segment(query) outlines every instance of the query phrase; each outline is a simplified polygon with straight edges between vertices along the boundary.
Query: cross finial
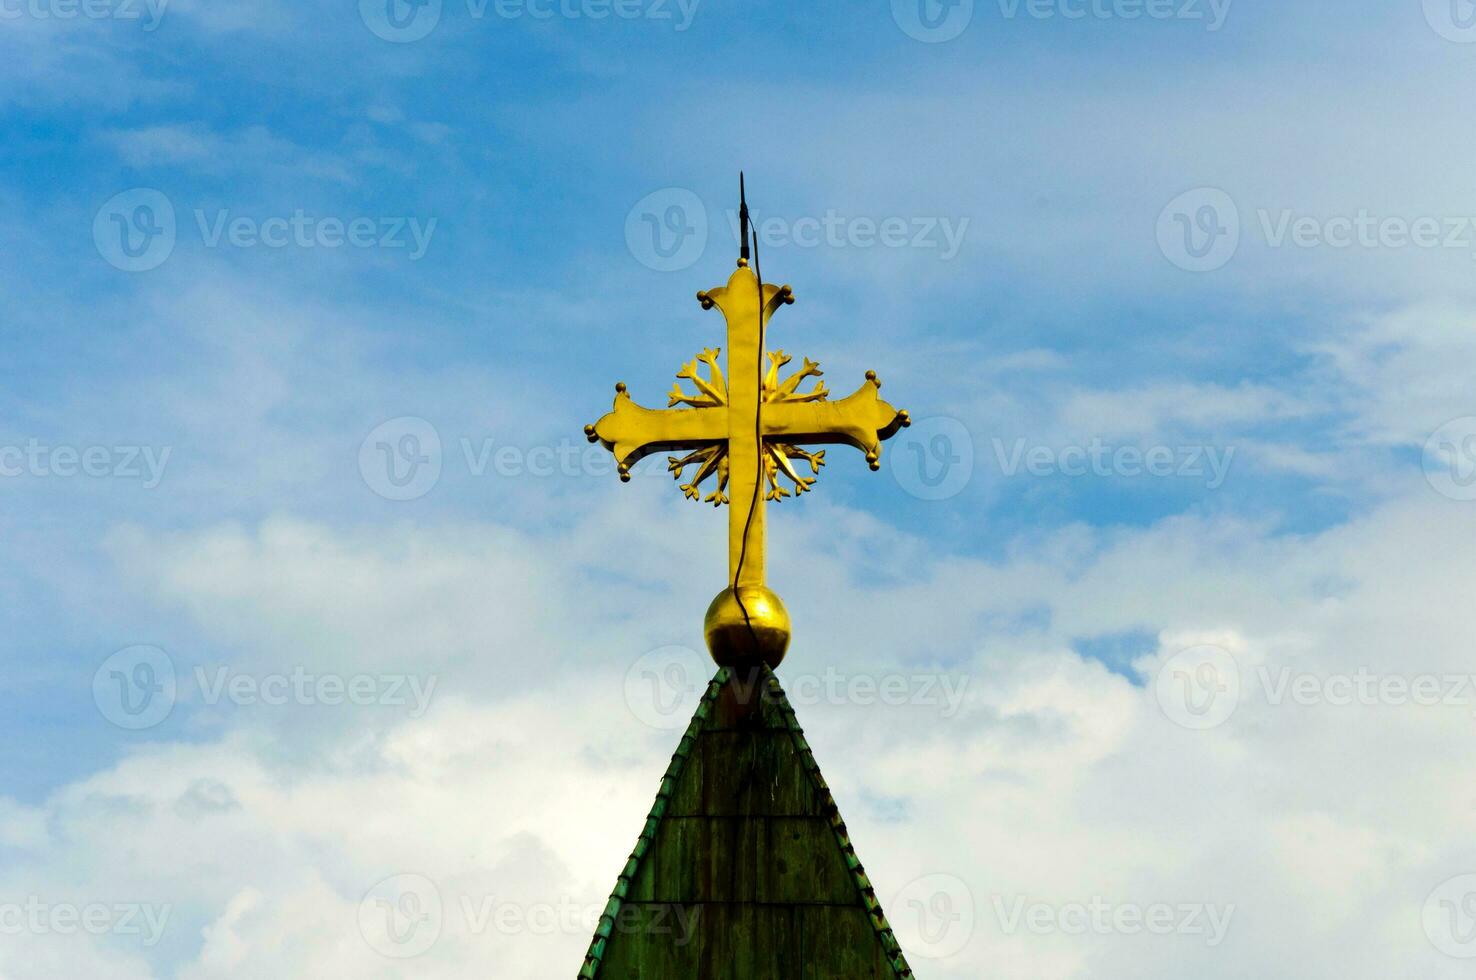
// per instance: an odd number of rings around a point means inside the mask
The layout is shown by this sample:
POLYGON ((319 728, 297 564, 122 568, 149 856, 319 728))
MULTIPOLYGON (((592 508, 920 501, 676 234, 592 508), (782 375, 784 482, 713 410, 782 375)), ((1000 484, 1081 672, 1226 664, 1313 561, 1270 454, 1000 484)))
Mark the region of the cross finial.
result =
POLYGON ((800 368, 780 378, 792 357, 782 350, 765 350, 767 321, 779 307, 795 302, 791 287, 761 283, 749 264, 747 196, 740 172, 740 222, 744 240, 738 265, 725 286, 697 293, 703 309, 720 308, 727 324, 727 371, 719 365, 719 348, 706 348, 679 370, 665 409, 649 409, 636 404, 622 383, 617 385, 613 410, 585 429, 587 437, 613 451, 621 479, 628 480, 632 465, 655 452, 669 452, 668 469, 679 482, 690 468, 694 476, 679 486, 686 498, 729 508, 729 563, 727 587, 711 602, 703 629, 712 656, 722 666, 747 666, 762 662, 776 668, 785 655, 790 637, 790 619, 780 599, 765 585, 765 505, 810 491, 825 461, 825 450, 809 451, 803 445, 849 444, 863 451, 872 470, 879 469, 880 443, 909 423, 908 416, 878 397, 880 382, 872 370, 856 393, 833 403, 823 380, 802 391, 800 386, 823 375, 818 363, 804 358, 800 368))
POLYGON ((739 211, 740 223, 740 258, 744 263, 750 259, 749 231, 749 213, 746 201, 746 193, 744 183, 744 173, 740 170, 740 207, 739 211))

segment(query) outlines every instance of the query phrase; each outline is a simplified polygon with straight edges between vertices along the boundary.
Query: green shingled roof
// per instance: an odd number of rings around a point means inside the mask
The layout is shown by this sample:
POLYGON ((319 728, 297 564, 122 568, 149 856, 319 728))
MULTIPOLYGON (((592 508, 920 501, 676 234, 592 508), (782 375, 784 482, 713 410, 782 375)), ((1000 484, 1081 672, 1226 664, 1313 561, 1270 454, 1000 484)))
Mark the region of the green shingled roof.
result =
POLYGON ((746 682, 725 667, 715 675, 678 747, 634 849, 616 884, 578 976, 585 980, 887 980, 913 977, 851 843, 837 808, 778 679, 766 667, 746 682))

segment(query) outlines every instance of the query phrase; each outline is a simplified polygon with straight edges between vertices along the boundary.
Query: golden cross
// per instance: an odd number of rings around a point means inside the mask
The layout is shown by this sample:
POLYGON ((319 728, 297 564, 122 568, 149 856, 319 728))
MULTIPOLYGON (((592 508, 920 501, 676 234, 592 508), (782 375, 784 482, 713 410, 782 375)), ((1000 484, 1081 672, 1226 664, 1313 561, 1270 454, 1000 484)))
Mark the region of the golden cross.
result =
POLYGON ((881 382, 871 370, 856 393, 831 403, 822 380, 805 393, 798 389, 807 378, 822 376, 818 363, 805 358, 802 367, 781 381, 778 373, 792 359, 782 351, 766 352, 764 338, 769 317, 782 305, 794 303, 791 287, 761 284, 744 257, 726 285, 697 294, 703 309, 719 308, 727 325, 727 373, 718 365, 719 349, 706 349, 679 371, 666 410, 652 410, 634 403, 623 383, 617 384, 613 410, 585 429, 586 436, 612 450, 621 480, 629 481, 631 466, 650 453, 671 452, 668 468, 679 481, 689 467, 696 468, 693 480, 680 486, 687 498, 729 506, 729 585, 708 610, 705 632, 711 653, 720 664, 737 666, 762 661, 776 667, 788 646, 789 620, 782 604, 765 583, 765 503, 792 495, 780 478, 787 479, 796 494, 810 490, 826 454, 801 448, 801 444, 849 444, 863 451, 873 471, 879 468, 880 442, 910 423, 907 414, 877 397, 881 382), (715 487, 703 497, 698 486, 713 477, 715 487), (795 461, 806 463, 811 475, 802 474, 795 461), (691 381, 695 393, 682 389, 681 380, 691 381))

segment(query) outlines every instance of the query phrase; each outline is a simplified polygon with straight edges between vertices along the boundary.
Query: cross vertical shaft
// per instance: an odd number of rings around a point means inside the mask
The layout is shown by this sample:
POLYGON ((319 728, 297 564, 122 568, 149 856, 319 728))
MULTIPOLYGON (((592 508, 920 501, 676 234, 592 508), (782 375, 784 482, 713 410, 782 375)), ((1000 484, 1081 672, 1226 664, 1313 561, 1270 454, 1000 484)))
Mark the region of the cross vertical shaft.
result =
POLYGON ((757 276, 745 266, 737 270, 719 297, 712 297, 721 308, 727 323, 729 402, 729 482, 730 490, 728 583, 737 587, 765 585, 765 502, 761 487, 763 476, 761 447, 762 377, 764 311, 760 308, 757 276))

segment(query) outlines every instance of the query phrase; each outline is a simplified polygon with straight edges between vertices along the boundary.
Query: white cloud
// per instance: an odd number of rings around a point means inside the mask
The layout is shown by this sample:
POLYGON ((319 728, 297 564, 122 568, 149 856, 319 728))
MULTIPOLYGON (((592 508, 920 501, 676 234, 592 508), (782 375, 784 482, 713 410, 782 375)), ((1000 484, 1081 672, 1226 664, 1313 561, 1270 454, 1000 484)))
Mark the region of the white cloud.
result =
POLYGON ((1351 417, 1352 436, 1375 445, 1422 445, 1435 430, 1450 420, 1475 414, 1467 366, 1476 355, 1476 338, 1470 310, 1463 306, 1424 302, 1383 316, 1371 317, 1350 335, 1326 341, 1316 347, 1336 381, 1336 389, 1351 417))
MULTIPOLYGON (((1472 517, 1426 489, 1355 524, 1297 541, 1224 521, 1174 519, 1142 531, 1023 543, 1007 562, 929 558, 905 537, 833 507, 815 507, 779 550, 810 559, 781 586, 802 636, 783 675, 826 669, 909 672, 938 662, 970 679, 962 712, 950 718, 927 706, 804 705, 801 717, 884 900, 919 876, 944 870, 968 882, 978 907, 978 932, 957 958, 913 965, 932 977, 972 978, 1003 963, 1059 979, 1150 975, 1379 977, 1416 967, 1423 977, 1456 977, 1462 967, 1434 950, 1420 929, 1419 906, 1430 889, 1476 860, 1468 841, 1469 795, 1455 775, 1476 761, 1466 746, 1472 707, 1280 705, 1251 690, 1225 725, 1202 733, 1174 726, 1144 687, 1068 651, 1070 637, 1131 627, 1156 629, 1161 648, 1139 664, 1149 675, 1180 647, 1214 639, 1237 656, 1249 690, 1257 665, 1323 675, 1364 667, 1379 673, 1459 672, 1469 664, 1469 633, 1456 615, 1473 572, 1469 552, 1447 544, 1472 532, 1472 517), (996 899, 1006 908, 1021 895, 1031 902, 1212 903, 1236 906, 1225 943, 1209 949, 1202 938, 1002 933, 996 899), (1039 607, 1050 613, 1021 628, 1019 614, 1039 607), (883 583, 906 560, 906 582, 883 583)), ((198 742, 144 744, 115 767, 61 789, 37 809, 11 805, 3 827, 18 857, 0 877, 4 893, 170 901, 177 909, 159 950, 130 949, 125 939, 25 936, 15 952, 72 971, 105 947, 183 979, 325 973, 372 977, 548 976, 572 969, 589 938, 584 916, 601 905, 652 797, 675 734, 647 728, 622 701, 622 672, 673 624, 693 633, 704 590, 617 589, 618 602, 602 601, 589 585, 614 573, 612 537, 594 516, 567 538, 537 540, 497 527, 367 529, 351 533, 291 520, 150 538, 121 531, 112 548, 144 594, 185 614, 243 670, 267 670, 297 661, 342 671, 406 662, 446 673, 441 694, 423 718, 309 707, 305 713, 237 710, 222 734, 198 742), (434 881, 443 901, 442 936, 421 959, 382 958, 358 932, 359 900, 379 880, 405 872, 434 881), (575 922, 567 928, 477 931, 480 912, 506 904, 575 922)), ((625 575, 658 574, 635 548, 625 575)), ((17 977, 35 976, 26 959, 0 963, 17 977)), ((212 708, 186 703, 178 723, 212 708)))
POLYGON ((311 150, 284 138, 262 125, 254 125, 232 133, 218 132, 200 124, 158 124, 129 129, 107 129, 100 132, 99 137, 114 149, 127 166, 150 173, 169 166, 185 167, 192 171, 216 175, 246 171, 289 178, 316 177, 344 185, 354 185, 358 179, 352 162, 333 152, 311 150))
POLYGON ((1069 431, 1088 432, 1118 439, 1126 435, 1147 440, 1163 434, 1166 428, 1204 431, 1253 422, 1264 423, 1297 418, 1310 410, 1293 396, 1266 385, 1243 384, 1233 387, 1218 385, 1162 382, 1126 391, 1083 391, 1069 398, 1061 408, 1060 425, 1069 431))

